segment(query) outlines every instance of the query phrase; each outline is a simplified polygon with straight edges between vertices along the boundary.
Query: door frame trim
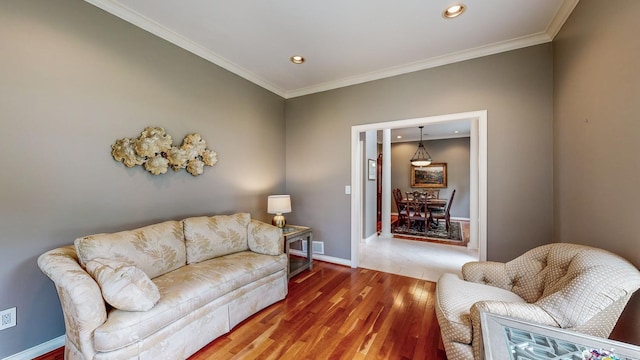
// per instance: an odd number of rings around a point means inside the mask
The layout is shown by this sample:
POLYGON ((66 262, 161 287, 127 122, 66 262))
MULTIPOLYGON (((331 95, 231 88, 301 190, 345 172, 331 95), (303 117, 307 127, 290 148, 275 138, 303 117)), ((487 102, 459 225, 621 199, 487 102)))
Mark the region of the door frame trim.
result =
MULTIPOLYGON (((467 247, 477 249, 479 254, 479 260, 483 261, 487 260, 487 175, 488 122, 487 109, 468 112, 433 116, 368 124, 352 126, 351 133, 351 268, 357 268, 359 264, 359 253, 360 243, 363 238, 361 222, 363 213, 362 209, 363 193, 362 179, 364 175, 363 170, 362 150, 360 142, 360 133, 372 130, 403 128, 452 121, 471 120, 470 153, 470 241, 467 247)), ((390 196, 390 194, 383 194, 383 196, 390 196)))

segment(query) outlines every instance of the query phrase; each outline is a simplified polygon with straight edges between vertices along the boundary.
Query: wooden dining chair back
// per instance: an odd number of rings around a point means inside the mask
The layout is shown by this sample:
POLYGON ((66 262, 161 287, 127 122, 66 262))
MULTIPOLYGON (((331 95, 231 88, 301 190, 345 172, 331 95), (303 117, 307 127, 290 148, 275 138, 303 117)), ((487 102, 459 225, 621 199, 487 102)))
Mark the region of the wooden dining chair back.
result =
MULTIPOLYGON (((429 211, 444 212, 446 206, 446 202, 442 203, 438 202, 439 203, 430 202, 428 205, 429 211)), ((429 189, 424 191, 424 195, 430 200, 439 199, 439 196, 440 190, 429 189)))
POLYGON ((402 202, 403 198, 401 190, 397 188, 396 188, 392 190, 392 194, 393 196, 397 206, 398 206, 398 210, 400 213, 400 208, 401 204, 403 206, 402 202))
POLYGON ((450 212, 452 204, 455 194, 456 190, 454 189, 451 194, 450 198, 444 210, 445 211, 440 210, 430 207, 429 210, 429 224, 434 223, 439 224, 439 220, 445 220, 446 230, 449 231, 450 225, 450 212))
POLYGON ((413 198, 407 199, 405 211, 407 218, 407 229, 411 230, 412 226, 416 231, 421 232, 425 231, 429 215, 427 208, 426 198, 418 196, 414 196, 413 198))
POLYGON ((392 194, 398 211, 398 225, 402 225, 407 222, 406 221, 406 215, 405 211, 406 205, 407 204, 403 203, 403 198, 401 190, 397 188, 396 188, 392 190, 392 194))
POLYGON ((440 190, 436 189, 427 189, 429 190, 424 190, 424 195, 428 198, 435 199, 439 199, 439 196, 440 190))

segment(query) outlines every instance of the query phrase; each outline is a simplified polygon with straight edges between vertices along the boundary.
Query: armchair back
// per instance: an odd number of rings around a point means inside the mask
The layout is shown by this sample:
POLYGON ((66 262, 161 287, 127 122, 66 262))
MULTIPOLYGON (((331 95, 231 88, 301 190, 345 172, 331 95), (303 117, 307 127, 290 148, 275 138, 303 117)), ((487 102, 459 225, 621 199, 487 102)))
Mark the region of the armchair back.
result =
POLYGON ((533 303, 539 306, 552 316, 561 328, 572 328, 586 323, 593 317, 614 305, 622 298, 626 302, 633 292, 640 287, 640 276, 638 270, 626 260, 605 250, 576 244, 564 243, 555 243, 537 247, 506 263, 496 263, 486 262, 479 268, 474 262, 463 265, 464 280, 483 283, 508 290, 518 295, 528 303, 533 303))
POLYGON ((462 266, 463 280, 452 274, 445 274, 438 280, 436 300, 436 313, 441 329, 442 338, 448 359, 455 360, 483 359, 480 313, 487 312, 571 330, 600 337, 608 337, 627 303, 635 291, 640 288, 640 272, 631 263, 619 256, 601 249, 571 243, 554 243, 535 248, 506 263, 486 261, 471 262, 462 266))

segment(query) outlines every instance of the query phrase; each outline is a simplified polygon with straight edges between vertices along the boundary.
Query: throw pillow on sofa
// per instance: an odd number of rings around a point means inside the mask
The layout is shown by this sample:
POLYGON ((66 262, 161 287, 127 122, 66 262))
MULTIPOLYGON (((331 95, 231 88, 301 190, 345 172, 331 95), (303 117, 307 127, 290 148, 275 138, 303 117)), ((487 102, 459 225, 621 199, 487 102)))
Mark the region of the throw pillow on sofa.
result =
POLYGON ((98 283, 102 291, 102 294, 105 301, 115 308, 128 311, 147 311, 154 307, 161 297, 157 287, 142 270, 125 262, 109 259, 96 258, 90 261, 86 265, 86 270, 98 283))
POLYGON ((91 260, 98 258, 125 261, 144 271, 152 279, 186 265, 186 254, 183 227, 181 221, 166 221, 136 229, 112 233, 95 234, 78 238, 74 241, 77 255, 82 266, 91 260))
POLYGON ((247 229, 251 219, 249 213, 238 213, 231 215, 220 215, 208 217, 192 217, 183 220, 184 233, 184 237, 186 245, 186 260, 187 264, 191 264, 234 253, 249 250, 247 235, 247 229))

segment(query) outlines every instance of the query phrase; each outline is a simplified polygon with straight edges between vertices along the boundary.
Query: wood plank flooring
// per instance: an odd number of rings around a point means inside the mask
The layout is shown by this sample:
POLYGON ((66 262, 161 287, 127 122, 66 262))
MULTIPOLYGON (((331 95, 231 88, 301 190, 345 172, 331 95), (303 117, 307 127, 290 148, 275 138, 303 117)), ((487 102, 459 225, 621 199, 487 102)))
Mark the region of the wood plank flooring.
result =
MULTIPOLYGON (((222 359, 446 359, 442 345, 434 310, 435 283, 367 269, 354 269, 324 262, 314 261, 314 271, 305 271, 289 281, 289 293, 286 299, 271 306, 241 323, 229 333, 215 340, 192 356, 190 360, 222 359)), ((48 357, 41 360, 50 360, 56 357, 48 357)))

